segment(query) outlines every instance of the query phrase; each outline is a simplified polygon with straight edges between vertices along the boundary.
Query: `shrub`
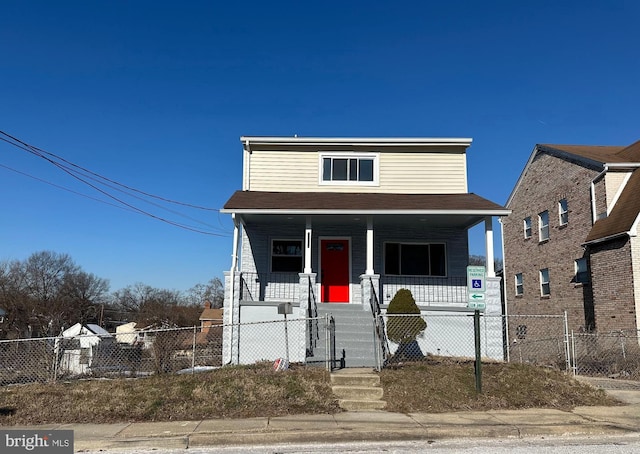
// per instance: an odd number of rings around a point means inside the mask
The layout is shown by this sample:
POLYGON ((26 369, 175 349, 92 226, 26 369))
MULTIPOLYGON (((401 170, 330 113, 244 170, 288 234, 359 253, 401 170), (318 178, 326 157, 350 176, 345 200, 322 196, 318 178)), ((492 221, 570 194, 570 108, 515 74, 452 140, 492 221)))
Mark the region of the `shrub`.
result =
POLYGON ((420 315, 420 310, 416 304, 411 292, 407 289, 399 289, 389 304, 387 311, 388 316, 387 331, 388 340, 400 344, 406 344, 415 340, 417 336, 423 332, 427 325, 424 319, 420 315), (418 314, 418 316, 412 317, 394 317, 389 314, 418 314))

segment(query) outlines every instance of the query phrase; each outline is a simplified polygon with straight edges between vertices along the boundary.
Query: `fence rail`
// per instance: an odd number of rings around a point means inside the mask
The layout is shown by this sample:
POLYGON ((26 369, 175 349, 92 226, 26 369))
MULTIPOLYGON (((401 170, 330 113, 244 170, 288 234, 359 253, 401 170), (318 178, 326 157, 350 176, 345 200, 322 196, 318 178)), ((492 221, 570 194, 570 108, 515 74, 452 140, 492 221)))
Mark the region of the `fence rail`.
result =
POLYGON ((241 272, 240 300, 249 301, 298 301, 300 281, 298 273, 261 273, 241 272))
MULTIPOLYGON (((87 377, 138 377, 166 373, 188 373, 220 367, 227 362, 245 364, 286 357, 293 363, 306 363, 335 368, 337 359, 335 337, 330 334, 336 325, 327 316, 213 326, 205 330, 197 327, 156 330, 110 335, 82 335, 71 338, 57 337, 8 340, 0 341, 0 385, 35 382, 54 382, 58 380, 87 377), (240 345, 231 358, 222 358, 223 332, 232 327, 240 345), (308 347, 310 328, 314 333, 314 347, 311 352, 308 347)), ((532 364, 561 369, 581 375, 602 376, 640 380, 640 332, 625 332, 592 334, 567 332, 566 316, 506 316, 484 314, 480 320, 481 356, 485 360, 532 364)), ((373 350, 382 357, 373 358, 379 367, 410 361, 424 361, 434 356, 473 358, 475 354, 473 316, 462 314, 398 315, 378 314, 373 350)))
POLYGON ((399 289, 409 289, 418 305, 433 305, 457 303, 466 303, 468 298, 466 276, 458 277, 420 277, 404 276, 382 275, 380 280, 381 288, 381 300, 382 304, 388 304, 399 289))

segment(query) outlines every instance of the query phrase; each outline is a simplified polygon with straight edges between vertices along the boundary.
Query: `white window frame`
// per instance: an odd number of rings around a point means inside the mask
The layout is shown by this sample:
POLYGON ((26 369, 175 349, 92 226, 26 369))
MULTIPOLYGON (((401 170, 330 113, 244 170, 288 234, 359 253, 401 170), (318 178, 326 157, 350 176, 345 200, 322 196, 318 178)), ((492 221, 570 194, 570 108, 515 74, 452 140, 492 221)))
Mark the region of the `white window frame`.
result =
POLYGON ((549 232, 550 228, 549 227, 549 216, 548 209, 544 211, 539 213, 538 216, 538 225, 539 241, 541 242, 549 240, 550 237, 549 232), (543 224, 543 215, 547 216, 546 217, 546 224, 543 224))
POLYGON ((271 273, 298 273, 302 272, 304 265, 304 240, 301 238, 274 238, 270 240, 269 261, 269 267, 271 273), (273 269, 273 257, 300 257, 301 264, 300 271, 277 271, 273 269), (274 243, 279 241, 284 242, 300 242, 300 254, 274 254, 274 243))
MULTIPOLYGON (((380 154, 372 152, 362 153, 334 152, 329 153, 319 153, 318 176, 319 185, 348 186, 379 186, 379 166, 380 154), (346 180, 323 180, 324 166, 324 159, 349 159, 362 159, 373 160, 373 181, 346 180)), ((347 168, 347 173, 350 171, 347 168)))
POLYGON ((568 213, 568 203, 566 198, 562 198, 564 199, 559 200, 558 204, 559 220, 559 225, 562 226, 567 225, 569 220, 568 213))
POLYGON ((523 223, 523 228, 524 238, 527 239, 531 238, 532 234, 532 221, 530 216, 524 218, 523 223))
MULTIPOLYGON (((393 276, 416 277, 447 277, 448 273, 448 269, 447 244, 444 242, 417 242, 395 241, 385 241, 383 244, 383 255, 384 273, 393 276), (401 268, 401 251, 403 246, 430 246, 432 245, 442 245, 444 249, 444 275, 439 275, 429 274, 425 275, 403 274, 401 268), (400 262, 398 265, 400 274, 389 274, 386 268, 387 256, 387 244, 396 244, 400 245, 400 253, 399 257, 400 262)), ((431 274, 431 267, 430 256, 429 259, 429 271, 431 274)))
POLYGON ((550 276, 548 267, 543 269, 540 269, 539 273, 540 283, 540 288, 541 296, 550 296, 550 276))
POLYGON ((515 281, 515 295, 518 296, 522 296, 524 287, 523 286, 523 277, 522 273, 518 273, 514 275, 515 281))

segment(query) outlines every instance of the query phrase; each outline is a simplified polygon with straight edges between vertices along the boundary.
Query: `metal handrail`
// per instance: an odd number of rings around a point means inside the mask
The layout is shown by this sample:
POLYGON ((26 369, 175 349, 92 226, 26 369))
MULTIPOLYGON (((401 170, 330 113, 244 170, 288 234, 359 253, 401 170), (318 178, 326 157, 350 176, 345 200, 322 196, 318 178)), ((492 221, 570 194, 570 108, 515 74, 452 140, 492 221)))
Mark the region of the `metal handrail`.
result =
POLYGON ((375 287, 371 278, 369 280, 371 286, 370 303, 374 320, 375 333, 377 342, 376 343, 376 354, 377 370, 381 370, 388 356, 389 352, 388 341, 383 317, 381 315, 381 307, 377 295, 375 287))

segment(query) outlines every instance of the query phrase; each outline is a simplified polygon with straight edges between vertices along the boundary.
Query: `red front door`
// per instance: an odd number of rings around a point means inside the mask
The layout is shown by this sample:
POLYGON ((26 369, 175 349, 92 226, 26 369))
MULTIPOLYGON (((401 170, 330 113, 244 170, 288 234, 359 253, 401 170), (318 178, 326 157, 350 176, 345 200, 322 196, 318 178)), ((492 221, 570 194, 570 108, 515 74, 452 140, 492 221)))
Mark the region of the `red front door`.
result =
POLYGON ((349 241, 346 239, 326 239, 321 241, 321 301, 333 303, 349 303, 349 241))

